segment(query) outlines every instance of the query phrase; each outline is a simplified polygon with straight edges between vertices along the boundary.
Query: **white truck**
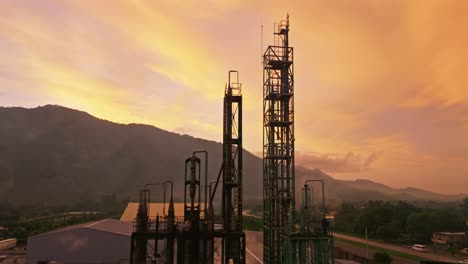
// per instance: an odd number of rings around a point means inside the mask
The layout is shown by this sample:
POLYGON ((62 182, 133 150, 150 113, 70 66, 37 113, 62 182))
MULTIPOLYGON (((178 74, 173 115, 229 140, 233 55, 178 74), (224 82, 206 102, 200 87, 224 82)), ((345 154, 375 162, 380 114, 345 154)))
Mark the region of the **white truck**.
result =
POLYGON ((427 249, 425 245, 415 244, 412 246, 412 250, 424 252, 428 251, 427 250, 427 249))

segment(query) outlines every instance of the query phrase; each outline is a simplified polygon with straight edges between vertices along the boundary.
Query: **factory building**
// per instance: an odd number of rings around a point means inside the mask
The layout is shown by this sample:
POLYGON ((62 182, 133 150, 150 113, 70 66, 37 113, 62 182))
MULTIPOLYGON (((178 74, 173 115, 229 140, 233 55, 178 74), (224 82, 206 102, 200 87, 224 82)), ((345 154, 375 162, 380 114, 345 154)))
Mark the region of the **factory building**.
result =
POLYGON ((90 263, 128 263, 130 247, 130 239, 133 229, 133 224, 130 222, 124 222, 112 219, 107 219, 94 222, 70 226, 34 236, 28 238, 28 243, 26 259, 26 264, 48 263, 54 261, 58 264, 67 263, 79 263, 83 264, 90 263))
POLYGON ((461 244, 461 242, 467 238, 467 234, 463 232, 434 232, 432 236, 432 241, 435 247, 439 249, 444 249, 448 250, 452 248, 457 247, 461 244))

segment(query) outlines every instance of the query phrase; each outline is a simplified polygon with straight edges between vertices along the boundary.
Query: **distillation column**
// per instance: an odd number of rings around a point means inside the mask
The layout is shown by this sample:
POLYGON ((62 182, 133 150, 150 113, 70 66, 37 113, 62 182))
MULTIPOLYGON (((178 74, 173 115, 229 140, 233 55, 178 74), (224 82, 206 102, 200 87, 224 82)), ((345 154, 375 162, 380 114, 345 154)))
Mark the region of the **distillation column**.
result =
POLYGON ((264 263, 271 264, 281 263, 281 250, 282 240, 281 235, 287 222, 289 209, 295 207, 295 182, 294 159, 294 94, 293 61, 293 48, 289 46, 289 15, 288 18, 275 25, 274 34, 274 45, 268 47, 263 56, 263 112, 264 116, 263 127, 263 188, 264 210, 264 263))
POLYGON ((223 263, 245 263, 245 246, 242 228, 242 104, 241 85, 239 82, 237 71, 230 71, 228 84, 226 84, 224 102, 223 131, 223 217, 224 221, 223 226, 223 263))
MULTIPOLYGON (((201 185, 200 176, 201 174, 200 159, 194 155, 186 159, 185 164, 185 184, 184 207, 184 234, 188 234, 190 233, 195 234, 199 232, 200 223, 201 185)), ((184 236, 184 238, 180 237, 178 241, 178 263, 189 264, 196 264, 200 263, 200 242, 195 235, 190 236, 184 236)))

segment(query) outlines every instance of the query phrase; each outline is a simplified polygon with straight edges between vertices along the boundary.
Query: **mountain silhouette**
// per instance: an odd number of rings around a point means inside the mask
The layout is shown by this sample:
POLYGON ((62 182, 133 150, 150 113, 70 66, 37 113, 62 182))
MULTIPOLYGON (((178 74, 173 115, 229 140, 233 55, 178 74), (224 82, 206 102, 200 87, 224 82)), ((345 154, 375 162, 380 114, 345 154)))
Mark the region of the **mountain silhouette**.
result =
MULTIPOLYGON (((173 179, 176 196, 179 200, 183 197, 184 161, 195 150, 207 150, 209 154, 209 181, 214 181, 218 173, 222 160, 222 143, 216 142, 170 132, 152 126, 139 124, 119 124, 97 118, 84 112, 54 105, 47 105, 31 109, 16 107, 0 107, 0 199, 16 203, 31 203, 38 202, 54 204, 60 204, 92 199, 98 199, 104 195, 114 194, 118 197, 137 197, 139 191, 147 183, 173 179)), ((337 203, 344 201, 381 200, 421 200, 448 201, 461 199, 467 195, 444 195, 413 188, 396 189, 367 180, 346 181, 335 179, 321 171, 296 167, 297 188, 298 192, 305 179, 323 179, 326 183, 326 195, 328 200, 337 203)), ((244 200, 262 200, 262 159, 244 149, 244 200)))

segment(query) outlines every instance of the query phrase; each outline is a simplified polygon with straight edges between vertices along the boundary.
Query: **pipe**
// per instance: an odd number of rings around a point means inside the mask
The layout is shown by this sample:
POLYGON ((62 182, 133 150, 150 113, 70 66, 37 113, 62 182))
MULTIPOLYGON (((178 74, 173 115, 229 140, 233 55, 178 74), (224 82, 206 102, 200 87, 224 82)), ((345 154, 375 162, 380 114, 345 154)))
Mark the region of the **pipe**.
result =
MULTIPOLYGON (((170 198, 168 211, 168 215, 172 214, 174 217, 175 213, 174 210, 173 193, 173 181, 164 181, 165 187, 168 184, 170 184, 170 198)), ((163 212, 164 210, 166 208, 163 208, 163 212)), ((164 196, 166 195, 166 193, 165 192, 164 196)), ((165 201, 165 197, 164 197, 164 201, 165 201)))
POLYGON ((201 153, 205 154, 205 187, 204 204, 204 210, 206 213, 207 207, 207 201, 208 195, 207 197, 208 189, 208 152, 205 150, 198 150, 193 152, 193 154, 195 157, 197 153, 201 153))
POLYGON ((163 185, 163 215, 165 215, 165 208, 166 192, 166 182, 160 182, 158 183, 149 183, 145 184, 145 188, 146 190, 148 186, 158 186, 163 185))
POLYGON ((213 206, 213 202, 215 194, 215 191, 212 186, 213 184, 217 184, 217 182, 215 181, 211 182, 210 182, 209 186, 210 194, 210 198, 209 202, 211 206, 213 206))
MULTIPOLYGON (((207 264, 211 264, 214 263, 214 238, 212 238, 208 241, 207 250, 207 255, 208 259, 207 260, 207 264)), ((212 201, 211 199, 209 202, 208 212, 210 216, 210 221, 208 221, 208 232, 213 233, 214 231, 214 211, 212 201)), ((211 195, 212 188, 210 183, 209 188, 209 192, 211 195)))
MULTIPOLYGON (((158 257, 159 259, 158 246, 158 242, 157 238, 154 242, 154 261, 156 264, 158 257)), ((155 229, 157 234, 159 231, 159 214, 157 214, 156 219, 155 229)))
POLYGON ((171 201, 173 198, 173 184, 174 186, 173 181, 164 181, 165 184, 170 184, 171 186, 171 201))
POLYGON ((322 202, 323 214, 323 218, 324 220, 326 216, 325 211, 325 198, 324 181, 322 180, 306 180, 305 183, 306 186, 308 182, 321 182, 322 190, 322 202))
MULTIPOLYGON (((171 181, 165 181, 166 184, 170 184, 171 186, 171 193, 168 211, 167 224, 167 228, 170 233, 175 233, 175 214, 173 198, 173 182, 171 181)), ((166 243, 166 259, 167 263, 171 263, 172 264, 174 261, 174 239, 172 238, 167 238, 166 243)))
POLYGON ((224 170, 224 161, 221 165, 217 178, 216 183, 211 195, 211 199, 209 200, 213 200, 219 183, 220 181, 221 175, 223 174, 224 170))

